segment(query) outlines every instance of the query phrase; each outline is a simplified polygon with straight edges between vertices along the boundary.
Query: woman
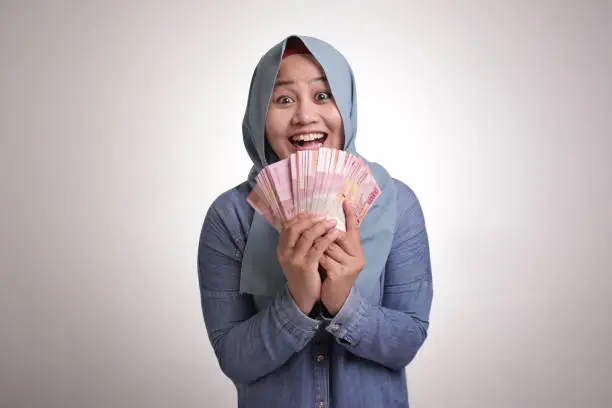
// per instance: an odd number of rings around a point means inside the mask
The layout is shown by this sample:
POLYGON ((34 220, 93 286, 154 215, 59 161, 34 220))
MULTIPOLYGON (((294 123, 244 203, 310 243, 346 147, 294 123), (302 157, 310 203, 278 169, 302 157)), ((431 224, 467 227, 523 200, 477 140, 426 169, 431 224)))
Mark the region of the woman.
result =
POLYGON ((352 71, 344 57, 329 44, 311 37, 291 36, 274 46, 260 60, 253 75, 243 125, 244 144, 254 165, 246 182, 221 194, 207 212, 200 238, 198 266, 203 314, 209 337, 222 371, 236 385, 239 408, 310 408, 409 407, 405 369, 425 341, 432 298, 432 280, 427 233, 420 205, 413 191, 403 183, 391 177, 382 166, 368 161, 357 153, 355 146, 357 114, 355 83, 352 71), (245 201, 260 169, 301 149, 315 149, 321 146, 344 150, 360 157, 370 168, 382 192, 359 226, 349 204, 345 202, 346 232, 338 230, 332 222, 304 213, 287 222, 278 233, 245 201))

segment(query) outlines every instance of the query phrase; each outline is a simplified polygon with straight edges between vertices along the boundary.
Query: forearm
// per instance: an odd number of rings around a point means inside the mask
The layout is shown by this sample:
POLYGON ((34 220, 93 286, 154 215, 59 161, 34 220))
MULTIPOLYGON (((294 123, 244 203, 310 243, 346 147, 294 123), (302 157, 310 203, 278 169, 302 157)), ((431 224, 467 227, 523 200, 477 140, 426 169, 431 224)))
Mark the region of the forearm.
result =
POLYGON ((429 308, 431 293, 431 282, 426 277, 402 289, 417 292, 419 298, 414 300, 421 304, 412 303, 413 310, 401 310, 373 304, 362 297, 358 290, 354 287, 342 308, 337 315, 330 319, 326 319, 329 323, 326 328, 348 351, 358 356, 397 370, 406 367, 413 359, 427 337, 428 324, 426 314, 429 308))
POLYGON ((303 349, 314 336, 318 328, 319 322, 301 313, 286 289, 279 293, 268 307, 255 314, 246 299, 236 300, 243 295, 236 294, 228 299, 226 295, 216 296, 212 293, 202 293, 202 305, 210 339, 222 371, 235 383, 250 383, 274 371, 285 363, 295 353, 303 349), (245 315, 250 312, 246 308, 250 309, 251 316, 245 319, 245 315), (237 307, 237 302, 241 302, 242 307, 237 307))

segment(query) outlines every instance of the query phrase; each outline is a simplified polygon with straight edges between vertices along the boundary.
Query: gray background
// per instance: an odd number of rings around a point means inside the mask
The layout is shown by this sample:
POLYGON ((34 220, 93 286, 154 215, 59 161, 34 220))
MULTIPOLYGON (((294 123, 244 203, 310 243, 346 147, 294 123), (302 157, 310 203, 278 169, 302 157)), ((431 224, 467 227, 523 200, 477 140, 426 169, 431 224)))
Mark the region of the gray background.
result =
POLYGON ((240 127, 252 71, 261 54, 289 33, 311 34, 331 42, 347 56, 357 74, 360 115, 358 149, 415 189, 423 206, 431 239, 435 292, 429 340, 407 370, 412 404, 417 408, 612 407, 612 324, 610 299, 612 263, 612 1, 406 1, 346 2, 0 1, 0 116, 1 154, 0 407, 235 407, 235 389, 219 370, 202 324, 196 270, 196 252, 201 222, 214 197, 244 180, 251 164, 242 144, 240 127))

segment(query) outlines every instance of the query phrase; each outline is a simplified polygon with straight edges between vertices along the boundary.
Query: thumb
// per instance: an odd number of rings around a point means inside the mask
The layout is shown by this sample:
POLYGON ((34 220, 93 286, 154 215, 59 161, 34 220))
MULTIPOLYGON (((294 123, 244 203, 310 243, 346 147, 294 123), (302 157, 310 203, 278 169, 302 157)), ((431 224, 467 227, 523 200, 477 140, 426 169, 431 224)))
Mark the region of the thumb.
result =
POLYGON ((346 221, 346 232, 350 235, 354 234, 358 234, 358 224, 356 216, 354 212, 353 207, 349 200, 343 200, 343 208, 346 221))

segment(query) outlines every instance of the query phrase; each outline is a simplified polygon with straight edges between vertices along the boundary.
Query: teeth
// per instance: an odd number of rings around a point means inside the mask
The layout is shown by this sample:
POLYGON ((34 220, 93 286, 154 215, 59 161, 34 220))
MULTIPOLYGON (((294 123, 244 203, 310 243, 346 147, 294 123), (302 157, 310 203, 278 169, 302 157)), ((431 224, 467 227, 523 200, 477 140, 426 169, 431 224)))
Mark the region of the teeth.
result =
POLYGON ((320 133, 311 133, 307 134, 303 134, 291 137, 291 141, 295 142, 302 141, 311 141, 324 138, 326 134, 320 133))

